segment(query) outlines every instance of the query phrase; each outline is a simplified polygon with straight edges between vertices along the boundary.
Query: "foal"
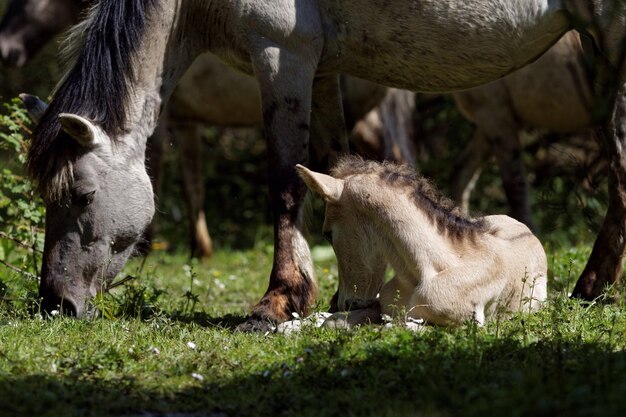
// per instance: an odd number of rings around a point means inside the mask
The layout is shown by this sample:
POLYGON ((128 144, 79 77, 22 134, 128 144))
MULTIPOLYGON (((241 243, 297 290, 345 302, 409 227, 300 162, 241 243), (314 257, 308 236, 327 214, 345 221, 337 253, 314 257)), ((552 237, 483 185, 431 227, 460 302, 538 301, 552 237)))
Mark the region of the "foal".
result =
POLYGON ((357 157, 346 157, 338 163, 330 176, 311 171, 299 164, 296 169, 309 188, 327 201, 323 233, 331 242, 338 258, 339 282, 337 305, 339 310, 354 310, 347 317, 348 325, 380 320, 380 313, 393 316, 401 313, 437 325, 456 325, 473 318, 481 325, 496 312, 533 311, 539 309, 546 296, 547 261, 545 253, 540 242, 525 225, 506 215, 495 215, 474 219, 466 217, 435 189, 431 183, 406 166, 362 160, 357 157), (396 276, 385 284, 386 264, 393 266, 396 276))

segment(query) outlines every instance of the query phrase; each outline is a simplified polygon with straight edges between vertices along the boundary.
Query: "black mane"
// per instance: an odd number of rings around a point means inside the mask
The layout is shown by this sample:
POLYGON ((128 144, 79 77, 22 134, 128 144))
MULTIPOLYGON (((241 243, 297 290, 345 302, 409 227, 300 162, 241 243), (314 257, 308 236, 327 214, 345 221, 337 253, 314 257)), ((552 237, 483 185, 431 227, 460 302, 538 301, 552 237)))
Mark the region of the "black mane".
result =
POLYGON ((332 175, 337 178, 345 178, 352 175, 369 174, 377 174, 382 181, 390 186, 404 188, 411 190, 411 194, 415 205, 423 210, 435 223, 441 232, 447 231, 450 237, 461 240, 467 237, 472 240, 479 234, 491 232, 491 226, 482 218, 472 219, 461 211, 454 202, 442 194, 432 182, 417 173, 413 168, 406 164, 396 164, 388 161, 380 163, 375 161, 365 160, 358 156, 346 156, 340 160, 332 170, 332 175))
POLYGON ((35 130, 28 156, 29 171, 37 182, 44 198, 57 199, 67 190, 60 190, 71 178, 71 164, 78 151, 76 143, 61 131, 58 115, 62 113, 74 113, 87 118, 98 124, 106 133, 114 137, 126 129, 126 104, 134 77, 132 59, 139 45, 146 26, 148 13, 158 0, 101 0, 84 23, 76 27, 73 41, 81 44, 69 46, 77 52, 71 58, 74 63, 55 93, 49 106, 35 130))

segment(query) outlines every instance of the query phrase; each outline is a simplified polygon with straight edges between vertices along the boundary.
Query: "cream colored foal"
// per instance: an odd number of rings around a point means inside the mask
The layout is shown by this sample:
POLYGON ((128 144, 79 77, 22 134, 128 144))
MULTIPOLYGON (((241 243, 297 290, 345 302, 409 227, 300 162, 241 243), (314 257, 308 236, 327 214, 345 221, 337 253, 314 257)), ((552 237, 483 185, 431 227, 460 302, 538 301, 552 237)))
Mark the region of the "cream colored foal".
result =
POLYGON ((346 325, 380 321, 380 314, 418 318, 430 324, 455 325, 472 319, 481 324, 498 312, 536 311, 546 298, 547 261, 545 253, 540 242, 525 225, 506 215, 493 215, 471 220, 437 191, 431 183, 406 166, 368 161, 355 157, 346 157, 332 170, 332 176, 314 172, 300 165, 296 169, 309 188, 326 200, 326 210, 323 233, 333 244, 339 266, 339 283, 336 308, 350 313, 341 313, 328 320, 345 320, 346 325), (396 276, 385 283, 385 273, 388 263, 394 269, 396 276))

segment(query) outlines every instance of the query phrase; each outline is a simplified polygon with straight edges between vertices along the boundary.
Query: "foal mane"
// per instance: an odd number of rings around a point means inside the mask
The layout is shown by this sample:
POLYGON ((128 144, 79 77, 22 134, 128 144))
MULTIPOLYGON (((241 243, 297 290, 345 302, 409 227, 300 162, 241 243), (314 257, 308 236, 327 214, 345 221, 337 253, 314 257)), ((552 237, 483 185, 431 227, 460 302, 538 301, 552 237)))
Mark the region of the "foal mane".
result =
POLYGON ((461 240, 467 238, 474 240, 477 234, 482 234, 490 231, 489 224, 482 218, 473 219, 466 215, 455 205, 453 201, 442 194, 430 180, 416 173, 414 169, 407 164, 399 164, 388 162, 379 162, 363 159, 357 156, 348 156, 341 159, 332 170, 332 176, 338 178, 346 178, 350 176, 364 174, 373 174, 378 176, 383 182, 392 187, 410 190, 413 201, 417 207, 425 212, 429 218, 434 221, 441 233, 447 232, 453 239, 461 240))
POLYGON ((52 101, 34 131, 28 155, 28 170, 37 183, 41 195, 47 202, 59 200, 66 194, 73 179, 72 163, 80 152, 78 144, 62 131, 58 117, 60 113, 74 113, 87 118, 98 124, 108 135, 115 137, 126 130, 127 118, 125 104, 131 93, 134 74, 132 61, 146 27, 148 13, 159 0, 101 0, 91 10, 86 20, 74 27, 70 33, 66 45, 70 62, 69 69, 55 91, 52 101))

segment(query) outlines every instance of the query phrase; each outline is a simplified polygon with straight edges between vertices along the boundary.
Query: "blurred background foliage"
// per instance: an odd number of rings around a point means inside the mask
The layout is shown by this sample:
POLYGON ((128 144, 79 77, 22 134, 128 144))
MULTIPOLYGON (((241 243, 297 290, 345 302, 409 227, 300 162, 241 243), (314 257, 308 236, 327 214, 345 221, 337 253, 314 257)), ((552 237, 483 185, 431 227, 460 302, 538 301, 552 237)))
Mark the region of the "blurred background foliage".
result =
MULTIPOLYGON (((590 243, 601 222, 607 203, 605 175, 600 155, 591 137, 561 137, 528 131, 529 142, 525 154, 528 178, 533 188, 531 194, 533 211, 543 239, 556 244, 590 243)), ((206 126, 203 131, 204 180, 207 191, 205 205, 208 224, 216 248, 246 248, 261 240, 270 241, 272 236, 271 213, 266 181, 267 166, 262 132, 249 129, 218 129, 206 126)), ((33 236, 34 231, 41 230, 43 213, 25 177, 23 169, 23 157, 26 144, 23 140, 29 133, 24 114, 12 99, 24 91, 48 98, 62 73, 58 55, 59 39, 55 39, 24 68, 15 69, 0 68, 0 103, 11 103, 2 107, 0 122, 0 232, 14 236, 16 240, 40 239, 33 236), (33 227, 24 229, 19 224, 25 220, 33 227)), ((472 135, 474 126, 464 119, 449 97, 424 100, 419 96, 415 120, 417 168, 448 193, 453 162, 472 135)), ((189 238, 175 141, 170 140, 164 158, 164 177, 162 189, 157 201, 158 234, 156 239, 172 250, 186 251, 189 238)), ((473 213, 506 213, 508 209, 496 166, 492 163, 484 171, 472 196, 473 213)), ((323 213, 320 200, 312 199, 313 214, 310 221, 313 241, 319 241, 323 213)), ((0 14, 6 4, 6 0, 0 0, 0 14)), ((3 245, 10 245, 4 238, 3 245)))

